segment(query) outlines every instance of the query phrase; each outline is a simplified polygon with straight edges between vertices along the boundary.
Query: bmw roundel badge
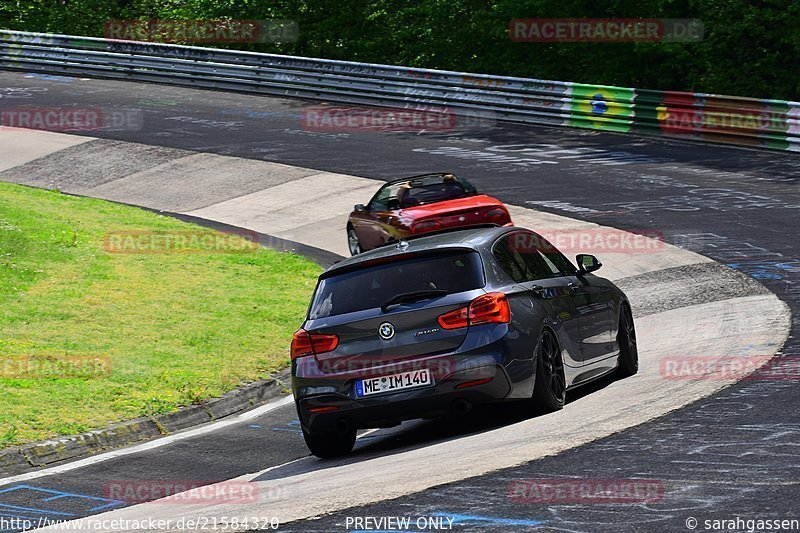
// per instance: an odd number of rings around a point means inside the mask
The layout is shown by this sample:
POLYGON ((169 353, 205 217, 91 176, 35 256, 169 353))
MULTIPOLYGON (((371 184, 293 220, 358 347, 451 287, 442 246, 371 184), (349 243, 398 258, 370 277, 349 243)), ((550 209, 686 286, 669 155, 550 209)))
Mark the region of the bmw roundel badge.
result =
POLYGON ((385 322, 379 325, 378 332, 380 337, 384 340, 389 340, 393 338, 395 334, 395 328, 390 322, 385 322))

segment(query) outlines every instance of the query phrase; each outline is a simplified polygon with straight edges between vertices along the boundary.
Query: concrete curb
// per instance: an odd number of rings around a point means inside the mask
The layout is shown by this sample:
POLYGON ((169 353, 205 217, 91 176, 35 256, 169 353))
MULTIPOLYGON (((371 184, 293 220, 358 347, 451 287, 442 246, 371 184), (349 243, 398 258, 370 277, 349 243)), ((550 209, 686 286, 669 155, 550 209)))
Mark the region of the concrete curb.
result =
POLYGON ((156 417, 142 417, 109 425, 103 428, 76 435, 17 446, 0 451, 0 475, 18 474, 23 471, 47 466, 60 462, 84 457, 115 448, 122 447, 163 436, 240 413, 264 404, 282 395, 289 375, 288 369, 278 373, 272 378, 251 383, 203 403, 184 407, 175 412, 156 417))

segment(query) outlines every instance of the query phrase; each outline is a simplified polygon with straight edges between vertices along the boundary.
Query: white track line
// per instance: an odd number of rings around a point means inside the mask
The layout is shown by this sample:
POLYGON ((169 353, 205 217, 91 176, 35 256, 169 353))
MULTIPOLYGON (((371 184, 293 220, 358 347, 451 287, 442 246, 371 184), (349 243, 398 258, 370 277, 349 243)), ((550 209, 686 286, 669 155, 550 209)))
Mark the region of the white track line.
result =
POLYGON ((155 449, 182 440, 210 433, 232 425, 255 418, 294 402, 291 395, 280 398, 262 406, 231 418, 216 422, 144 443, 112 451, 69 463, 32 472, 0 479, 0 486, 12 483, 17 483, 56 474, 60 474, 120 457, 155 449))

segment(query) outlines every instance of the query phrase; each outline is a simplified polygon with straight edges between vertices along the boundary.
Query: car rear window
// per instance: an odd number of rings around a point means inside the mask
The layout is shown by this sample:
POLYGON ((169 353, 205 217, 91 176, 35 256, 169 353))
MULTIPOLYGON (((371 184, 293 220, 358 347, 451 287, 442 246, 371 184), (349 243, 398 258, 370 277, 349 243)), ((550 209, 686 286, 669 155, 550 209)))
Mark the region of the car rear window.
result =
POLYGON ((448 294, 477 289, 485 285, 482 263, 478 253, 470 251, 458 251, 419 255, 382 264, 377 264, 360 269, 321 279, 316 290, 309 313, 309 319, 316 319, 379 307, 389 299, 399 294, 438 289, 447 291, 448 294))

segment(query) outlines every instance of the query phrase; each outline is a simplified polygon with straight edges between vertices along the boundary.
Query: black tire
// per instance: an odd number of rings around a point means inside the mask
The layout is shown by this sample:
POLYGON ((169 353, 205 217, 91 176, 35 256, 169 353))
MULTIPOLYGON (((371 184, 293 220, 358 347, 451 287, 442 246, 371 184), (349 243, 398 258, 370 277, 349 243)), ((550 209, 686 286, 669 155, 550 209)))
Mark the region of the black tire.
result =
POLYGON ((620 322, 617 336, 617 340, 620 350, 619 361, 617 370, 617 374, 621 377, 628 377, 634 375, 638 372, 639 365, 638 358, 638 350, 634 323, 630 309, 627 305, 623 305, 620 314, 620 322))
POLYGON ((351 429, 343 432, 331 430, 330 431, 311 432, 302 427, 303 436, 307 446, 313 455, 323 459, 332 458, 342 456, 351 452, 356 440, 356 429, 351 429))
POLYGON ((360 245, 360 241, 356 232, 353 227, 348 227, 347 231, 348 241, 348 247, 352 257, 359 254, 363 251, 360 245))
POLYGON ((545 329, 537 346, 535 355, 537 368, 532 401, 531 399, 533 411, 537 413, 548 413, 562 409, 565 402, 566 385, 563 361, 558 343, 553 333, 545 329))

